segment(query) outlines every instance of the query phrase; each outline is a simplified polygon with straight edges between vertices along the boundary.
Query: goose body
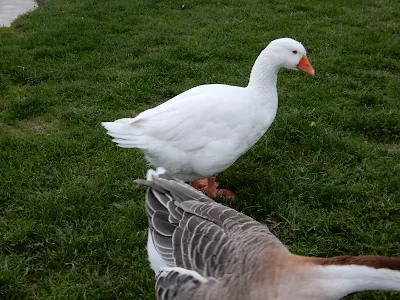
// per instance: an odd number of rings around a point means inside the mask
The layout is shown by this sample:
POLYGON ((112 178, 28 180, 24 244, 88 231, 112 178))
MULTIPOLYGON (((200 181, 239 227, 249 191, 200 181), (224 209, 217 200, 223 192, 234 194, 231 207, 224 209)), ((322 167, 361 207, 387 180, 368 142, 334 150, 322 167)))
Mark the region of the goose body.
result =
POLYGON ((156 287, 156 296, 158 300, 243 300, 298 300, 313 299, 318 300, 339 299, 353 292, 378 289, 385 290, 400 291, 400 259, 388 257, 372 256, 321 258, 305 257, 294 255, 269 231, 268 227, 245 215, 212 200, 199 191, 175 178, 160 167, 157 171, 149 170, 146 180, 139 180, 138 183, 149 187, 146 196, 146 209, 149 223, 148 250, 150 264, 157 276, 156 287))
MULTIPOLYGON (((219 84, 202 85, 188 90, 154 108, 144 111, 134 118, 126 118, 102 123, 117 145, 124 148, 138 148, 143 151, 148 162, 155 167, 164 167, 181 179, 188 182, 210 177, 223 171, 233 164, 237 159, 251 148, 269 128, 275 117, 278 108, 277 83, 277 75, 280 68, 299 69, 314 76, 314 71, 306 56, 306 51, 302 44, 290 38, 282 38, 271 42, 261 53, 253 66, 248 86, 242 87, 219 84)), ((204 191, 211 196, 216 196, 216 190, 208 188, 204 191)), ((206 186, 215 185, 215 181, 205 183, 206 186)))
POLYGON ((111 132, 120 132, 113 133, 114 141, 121 147, 133 147, 142 149, 147 160, 153 165, 168 168, 177 173, 179 178, 186 181, 190 181, 211 176, 224 170, 250 148, 265 132, 274 119, 277 108, 277 101, 262 103, 258 102, 253 92, 249 94, 245 88, 214 84, 196 87, 150 110, 145 111, 133 119, 123 119, 104 125, 111 132), (228 123, 227 119, 236 121, 228 123), (246 98, 247 102, 240 100, 246 98), (205 97, 209 101, 204 101, 205 97))

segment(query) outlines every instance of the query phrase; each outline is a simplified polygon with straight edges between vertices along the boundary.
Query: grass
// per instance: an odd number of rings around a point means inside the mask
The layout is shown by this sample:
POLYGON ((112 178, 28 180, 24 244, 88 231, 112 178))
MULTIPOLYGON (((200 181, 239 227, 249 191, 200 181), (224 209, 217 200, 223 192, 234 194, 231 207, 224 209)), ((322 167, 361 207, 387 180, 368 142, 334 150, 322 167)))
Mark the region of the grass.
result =
MULTIPOLYGON (((2 299, 154 299, 153 278, 145 253, 146 223, 143 206, 144 190, 132 184, 132 180, 143 177, 147 168, 140 151, 117 149, 100 125, 101 121, 131 116, 158 104, 191 87, 205 83, 222 83, 246 85, 251 67, 260 50, 271 40, 283 36, 290 36, 303 42, 317 74, 314 79, 292 71, 282 71, 279 78, 279 111, 275 122, 260 142, 218 178, 222 186, 237 190, 237 202, 224 202, 266 224, 296 254, 319 256, 374 254, 400 257, 400 61, 400 2, 389 0, 371 1, 325 1, 307 0, 291 3, 285 0, 214 1, 96 0, 41 0, 39 9, 21 17, 9 28, 0 28, 0 244, 0 295, 2 299)), ((366 292, 349 296, 348 299, 398 299, 398 294, 386 292, 366 292)))

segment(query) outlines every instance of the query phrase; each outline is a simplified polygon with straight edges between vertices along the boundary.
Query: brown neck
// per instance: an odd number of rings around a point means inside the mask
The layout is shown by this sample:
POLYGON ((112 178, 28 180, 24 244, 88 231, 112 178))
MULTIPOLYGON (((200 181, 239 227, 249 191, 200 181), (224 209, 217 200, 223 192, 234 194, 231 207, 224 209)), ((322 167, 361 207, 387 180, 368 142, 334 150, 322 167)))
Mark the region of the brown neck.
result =
POLYGON ((315 264, 323 266, 332 265, 357 265, 375 268, 376 269, 383 269, 381 268, 393 270, 400 271, 400 258, 380 256, 376 256, 370 255, 372 256, 342 256, 327 258, 312 258, 311 261, 315 264))
POLYGON ((271 300, 276 298, 303 300, 339 299, 351 293, 368 290, 383 290, 400 291, 400 258, 376 256, 346 256, 327 258, 304 257, 292 255, 281 251, 279 256, 275 255, 270 262, 269 269, 271 271, 271 265, 276 267, 270 276, 275 279, 270 281, 268 288, 271 300))
POLYGON ((368 290, 383 290, 400 291, 400 258, 377 256, 339 256, 341 257, 323 258, 306 258, 306 262, 304 265, 309 277, 309 291, 313 286, 320 295, 325 295, 321 299, 339 299, 351 293, 368 290))

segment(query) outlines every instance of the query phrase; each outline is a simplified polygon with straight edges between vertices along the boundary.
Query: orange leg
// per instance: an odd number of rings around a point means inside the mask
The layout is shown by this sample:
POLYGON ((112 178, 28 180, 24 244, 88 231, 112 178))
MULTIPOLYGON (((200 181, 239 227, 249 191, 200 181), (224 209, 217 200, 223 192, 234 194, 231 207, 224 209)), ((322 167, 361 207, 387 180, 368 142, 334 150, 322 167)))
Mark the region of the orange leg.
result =
POLYGON ((208 178, 206 178, 195 181, 190 182, 190 185, 197 189, 202 191, 203 192, 208 196, 212 198, 219 196, 225 197, 233 199, 235 198, 235 194, 232 192, 226 189, 217 189, 218 184, 216 181, 216 175, 215 175, 208 178))

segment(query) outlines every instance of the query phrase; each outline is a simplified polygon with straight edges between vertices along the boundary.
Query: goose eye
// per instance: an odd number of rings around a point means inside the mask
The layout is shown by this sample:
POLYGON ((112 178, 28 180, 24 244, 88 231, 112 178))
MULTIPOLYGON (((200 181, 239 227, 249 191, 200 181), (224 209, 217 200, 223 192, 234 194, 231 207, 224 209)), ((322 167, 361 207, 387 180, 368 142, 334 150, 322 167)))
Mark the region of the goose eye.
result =
POLYGON ((292 52, 293 54, 297 54, 298 53, 297 50, 293 50, 292 52))

